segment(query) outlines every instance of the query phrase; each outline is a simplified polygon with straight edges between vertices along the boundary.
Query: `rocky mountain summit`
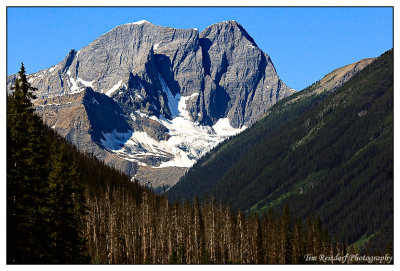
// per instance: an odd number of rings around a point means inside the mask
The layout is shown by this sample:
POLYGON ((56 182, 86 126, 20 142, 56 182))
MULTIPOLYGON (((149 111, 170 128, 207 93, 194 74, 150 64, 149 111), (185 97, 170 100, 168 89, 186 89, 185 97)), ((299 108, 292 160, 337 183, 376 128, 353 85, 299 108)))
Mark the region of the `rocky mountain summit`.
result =
MULTIPOLYGON (((154 180, 153 187, 174 184, 196 160, 224 139, 241 131, 262 117, 267 110, 279 100, 295 92, 286 85, 279 78, 269 56, 261 50, 241 25, 234 21, 221 22, 208 27, 200 33, 195 29, 177 29, 155 25, 145 21, 121 25, 106 33, 79 51, 71 50, 63 61, 47 69, 28 75, 31 85, 37 88, 35 104, 37 113, 41 115, 47 124, 84 151, 92 153, 100 159, 145 182, 154 180), (166 178, 156 178, 157 174, 166 178)), ((16 78, 14 74, 7 78, 8 90, 16 78)))

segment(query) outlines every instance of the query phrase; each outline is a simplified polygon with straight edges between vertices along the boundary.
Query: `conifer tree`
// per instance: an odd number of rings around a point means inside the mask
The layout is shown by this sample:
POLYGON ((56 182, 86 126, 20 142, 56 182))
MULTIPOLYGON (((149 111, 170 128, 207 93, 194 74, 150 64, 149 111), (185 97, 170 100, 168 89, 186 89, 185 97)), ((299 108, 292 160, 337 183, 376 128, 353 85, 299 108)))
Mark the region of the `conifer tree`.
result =
POLYGON ((8 247, 7 260, 10 263, 27 263, 40 262, 43 257, 42 251, 46 237, 43 231, 42 207, 43 203, 42 199, 43 195, 46 191, 46 185, 45 178, 47 171, 45 167, 45 160, 48 155, 43 134, 42 124, 38 116, 34 115, 31 100, 36 97, 33 94, 34 89, 29 83, 26 77, 24 64, 21 64, 21 68, 19 72, 12 88, 13 92, 7 96, 7 249, 8 247))
POLYGON ((49 212, 47 218, 50 225, 50 239, 52 242, 52 250, 53 254, 51 260, 56 263, 86 263, 88 260, 85 250, 85 242, 82 237, 84 224, 83 221, 86 209, 84 205, 83 190, 79 182, 79 174, 77 162, 71 164, 67 158, 64 144, 59 145, 55 143, 51 146, 50 167, 50 171, 48 179, 48 190, 47 203, 49 208, 49 212))
POLYGON ((76 165, 71 165, 71 159, 67 159, 64 148, 65 142, 54 145, 50 153, 50 143, 60 140, 55 134, 45 127, 40 118, 34 112, 32 101, 35 97, 33 93, 35 89, 28 83, 23 63, 12 88, 13 92, 7 96, 7 263, 76 263, 87 262, 87 258, 83 254, 84 249, 82 241, 76 235, 82 228, 83 207, 84 201, 82 194, 84 188, 76 186, 79 176, 76 165))

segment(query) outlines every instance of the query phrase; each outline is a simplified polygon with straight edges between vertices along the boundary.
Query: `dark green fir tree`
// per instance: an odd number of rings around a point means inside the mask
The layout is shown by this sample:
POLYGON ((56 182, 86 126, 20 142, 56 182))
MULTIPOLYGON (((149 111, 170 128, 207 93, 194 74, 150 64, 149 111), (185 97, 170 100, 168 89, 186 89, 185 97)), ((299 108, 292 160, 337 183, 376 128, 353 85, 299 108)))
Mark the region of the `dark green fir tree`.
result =
POLYGON ((33 93, 34 89, 27 80, 23 63, 12 88, 12 93, 7 96, 7 264, 19 263, 76 263, 89 262, 85 255, 84 242, 80 236, 82 229, 84 207, 83 188, 79 186, 79 175, 77 167, 70 159, 66 159, 64 143, 51 143, 57 142, 55 134, 45 127, 40 118, 35 114, 31 100, 35 98, 33 93))
POLYGON ((46 177, 45 160, 47 156, 47 149, 43 145, 43 130, 40 129, 41 123, 40 118, 33 113, 31 99, 36 98, 33 94, 34 89, 27 81, 24 65, 23 64, 12 89, 13 93, 7 96, 7 259, 8 263, 23 263, 40 262, 42 247, 44 238, 42 229, 43 225, 42 214, 43 194, 46 189, 46 177))

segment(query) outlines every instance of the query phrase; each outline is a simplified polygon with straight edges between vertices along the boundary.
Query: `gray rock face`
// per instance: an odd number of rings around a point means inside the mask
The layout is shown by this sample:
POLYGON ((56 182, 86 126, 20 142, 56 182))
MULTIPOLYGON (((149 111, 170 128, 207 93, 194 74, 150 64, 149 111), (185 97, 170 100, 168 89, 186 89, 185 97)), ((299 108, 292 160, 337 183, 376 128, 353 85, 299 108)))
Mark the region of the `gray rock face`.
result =
POLYGON ((106 96, 95 92, 89 88, 85 88, 82 92, 67 95, 57 96, 51 98, 39 99, 35 100, 36 113, 40 115, 46 124, 56 130, 59 134, 75 144, 78 148, 88 153, 93 154, 100 159, 104 160, 108 164, 118 168, 130 175, 134 174, 137 169, 137 165, 121 158, 106 150, 101 144, 101 137, 98 133, 102 128, 104 132, 116 130, 122 133, 129 132, 130 127, 122 115, 122 111, 119 107, 113 100, 106 96))
POLYGON ((240 127, 243 125, 248 125, 259 119, 271 105, 275 104, 278 100, 292 94, 293 90, 287 87, 279 78, 271 61, 270 57, 259 49, 254 41, 238 22, 229 21, 213 25, 205 29, 200 35, 200 43, 202 44, 203 60, 204 70, 205 68, 207 86, 204 92, 206 103, 206 108, 207 114, 214 121, 222 117, 227 116, 234 127, 240 127))
MULTIPOLYGON (((103 35, 79 51, 71 50, 64 60, 51 68, 28 75, 29 83, 38 89, 35 103, 38 112, 48 124, 83 150, 91 152, 132 176, 136 174, 139 167, 147 169, 138 175, 155 176, 151 168, 176 168, 177 174, 170 174, 175 179, 162 184, 173 184, 186 170, 177 168, 190 166, 197 159, 220 141, 257 121, 275 102, 295 92, 280 80, 268 55, 261 51, 243 27, 233 20, 212 25, 200 33, 194 29, 179 29, 157 26, 145 21, 136 23, 121 25, 103 35)), ((9 89, 15 79, 15 75, 7 77, 7 85, 9 89)))

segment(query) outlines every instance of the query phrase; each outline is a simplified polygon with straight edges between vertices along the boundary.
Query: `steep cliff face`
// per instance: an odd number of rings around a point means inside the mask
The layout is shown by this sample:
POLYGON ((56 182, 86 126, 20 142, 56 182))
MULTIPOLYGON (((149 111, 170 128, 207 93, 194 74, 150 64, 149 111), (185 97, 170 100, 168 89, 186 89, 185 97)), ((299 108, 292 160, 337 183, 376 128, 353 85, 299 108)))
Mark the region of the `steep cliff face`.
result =
MULTIPOLYGON (((155 176, 151 170, 165 172, 159 168, 171 168, 175 173, 163 183, 170 186, 201 156, 227 137, 237 133, 254 123, 276 102, 295 92, 280 80, 268 55, 261 51, 241 25, 234 21, 223 22, 212 25, 200 33, 195 29, 177 29, 153 25, 145 20, 119 26, 103 35, 79 51, 71 50, 64 60, 56 65, 28 76, 30 84, 37 88, 35 105, 47 124, 85 151, 91 152, 132 176, 138 173, 142 180, 151 181, 145 176, 155 176)), ((13 82, 16 76, 8 76, 8 88, 13 82)))
POLYGON ((213 121, 222 117, 228 117, 232 126, 237 127, 251 124, 260 118, 271 105, 275 104, 278 100, 287 96, 293 93, 278 77, 270 57, 259 49, 254 41, 238 22, 230 21, 213 25, 205 29, 200 35, 200 43, 202 44, 203 60, 203 66, 205 70, 205 79, 206 85, 204 93, 207 102, 206 104, 207 114, 213 121))

